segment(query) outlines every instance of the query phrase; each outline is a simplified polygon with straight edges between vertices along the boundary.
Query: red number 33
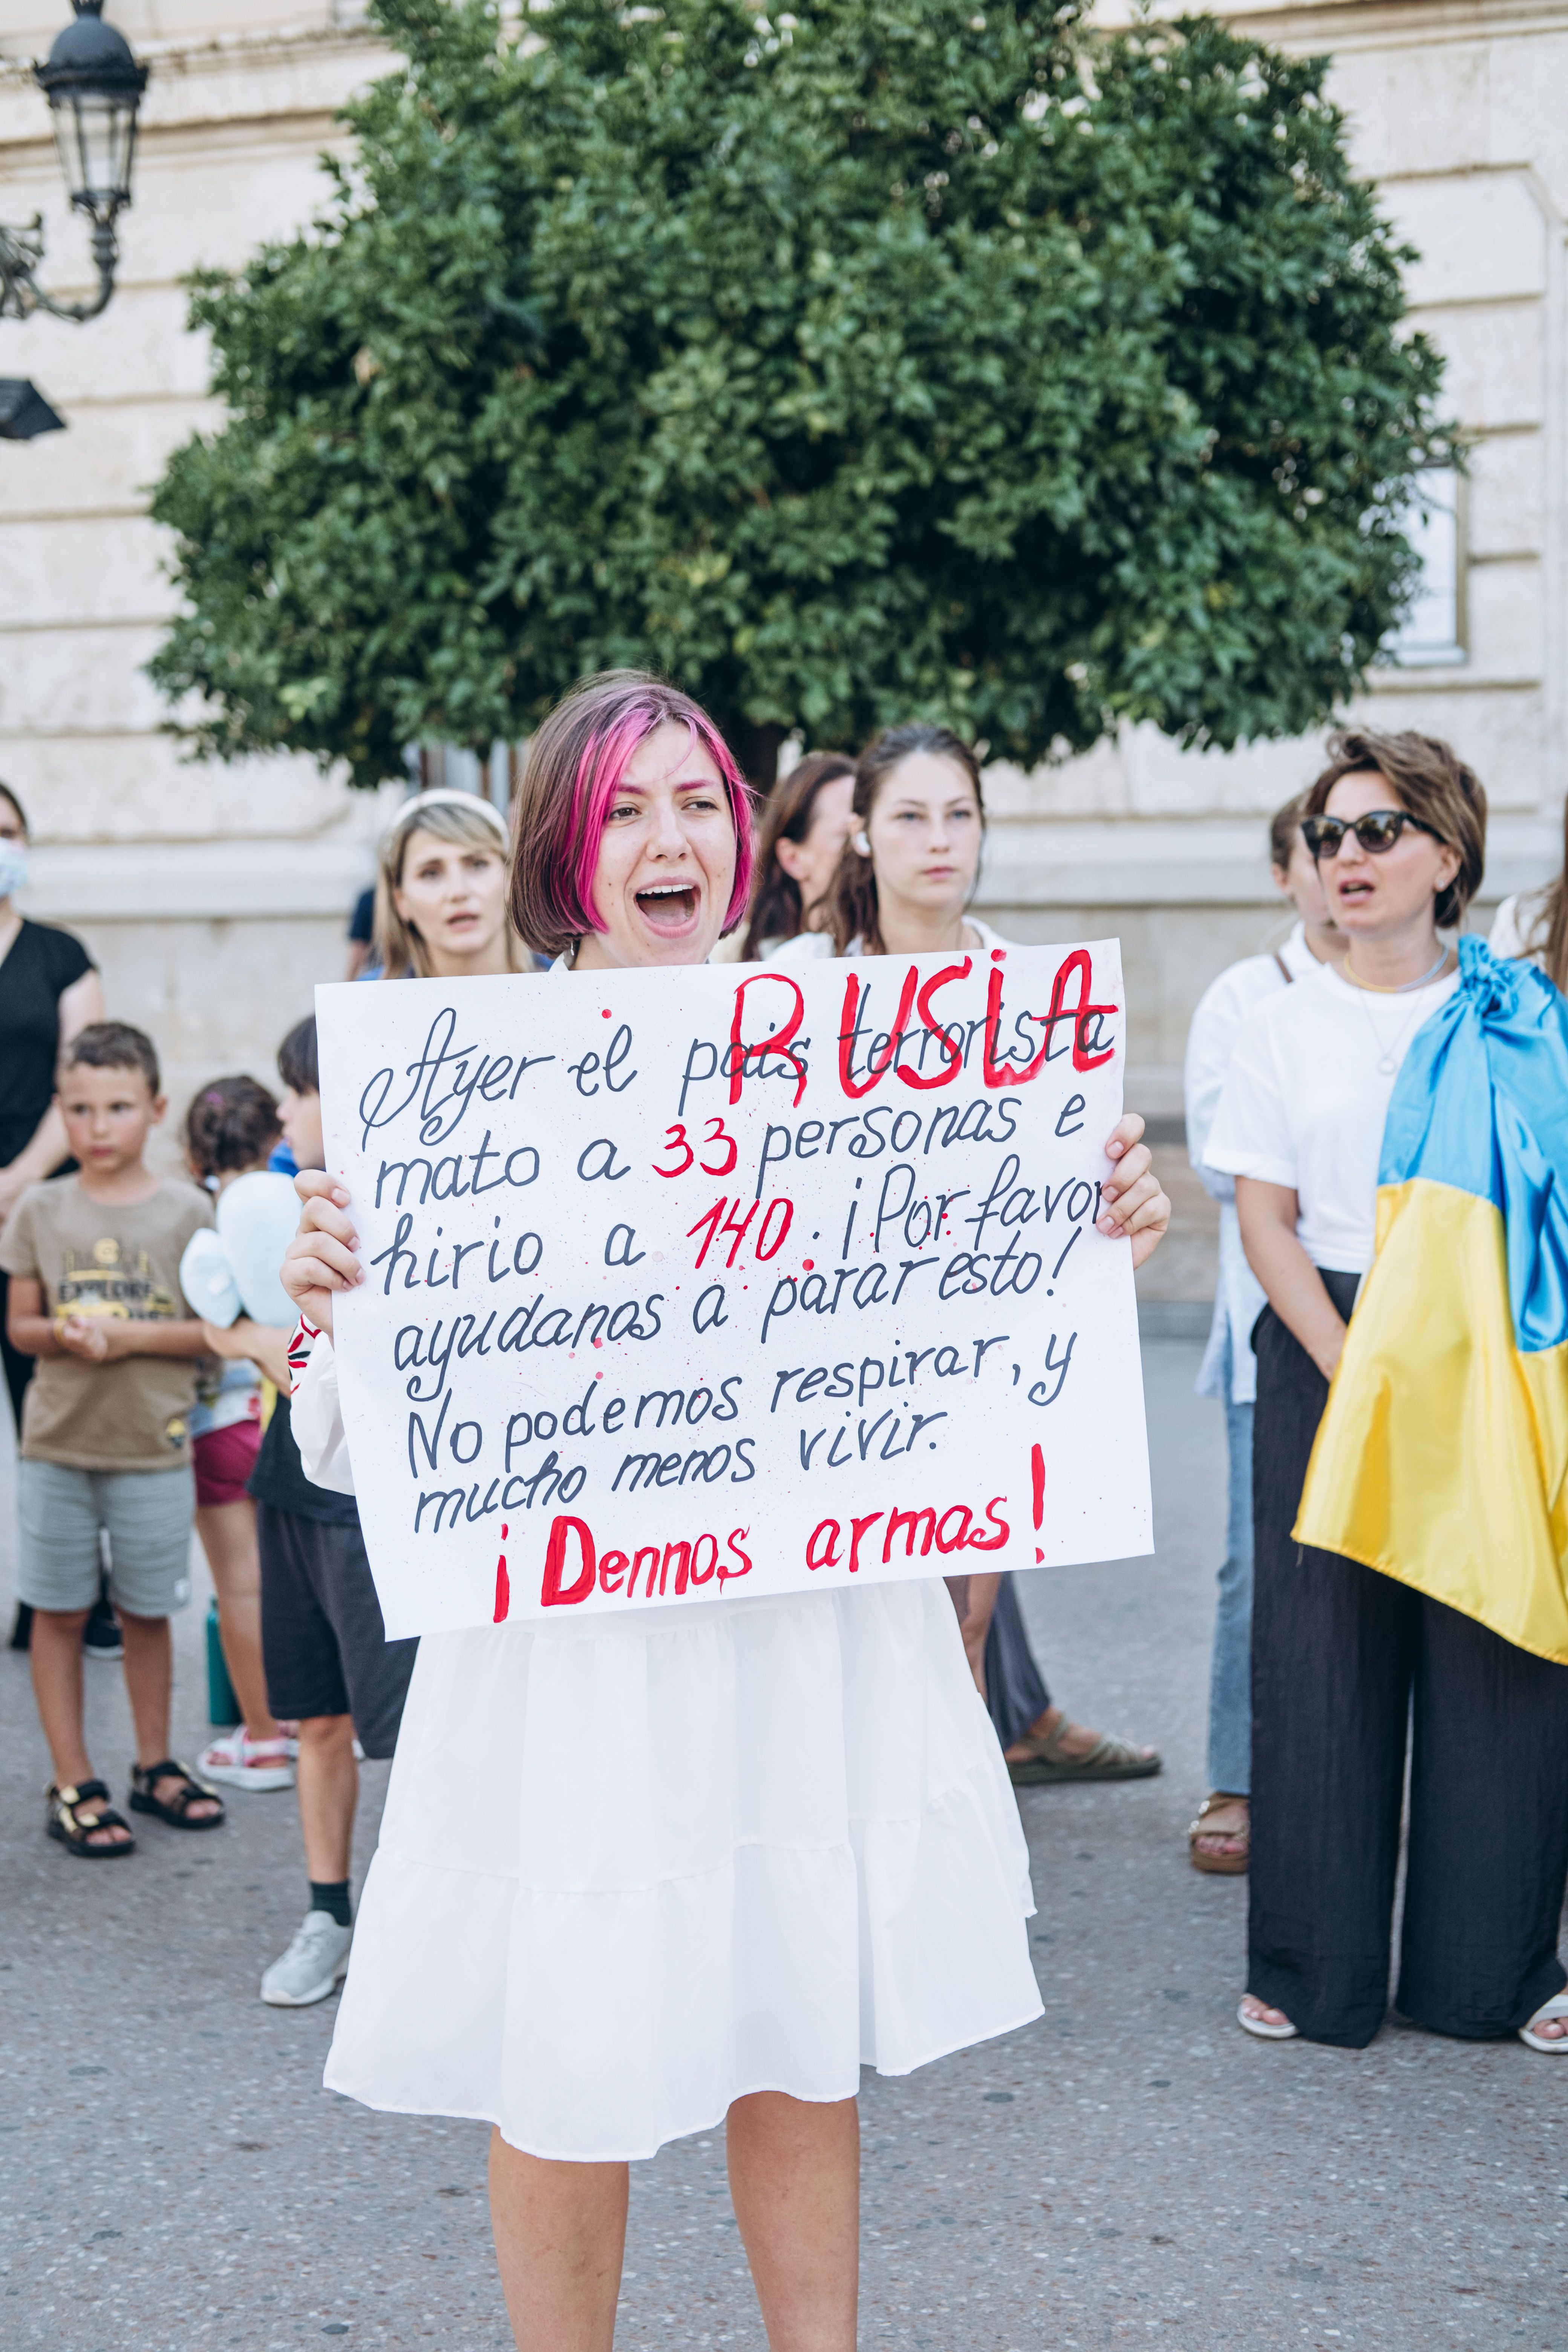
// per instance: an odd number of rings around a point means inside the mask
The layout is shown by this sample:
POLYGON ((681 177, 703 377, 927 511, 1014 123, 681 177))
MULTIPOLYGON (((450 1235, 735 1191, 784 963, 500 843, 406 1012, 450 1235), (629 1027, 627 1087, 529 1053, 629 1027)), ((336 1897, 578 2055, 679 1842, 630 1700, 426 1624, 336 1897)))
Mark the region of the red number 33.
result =
POLYGON ((667 1128, 665 1148, 671 1155, 683 1154, 676 1165, 667 1169, 655 1163, 655 1172, 668 1180, 685 1174, 695 1164, 699 1164, 711 1176, 728 1175, 735 1169, 738 1158, 738 1141, 728 1134, 721 1118, 713 1117, 706 1122, 709 1131, 704 1139, 705 1148, 721 1147, 724 1155, 717 1164, 704 1160, 699 1162, 688 1139, 684 1124, 679 1121, 667 1128))
POLYGON ((655 1164, 653 1171, 667 1179, 672 1179, 685 1173, 694 1164, 695 1155, 687 1139, 684 1124, 678 1121, 667 1129, 665 1149, 671 1153, 683 1153, 684 1157, 673 1167, 667 1169, 655 1164))
POLYGON ((728 1135, 721 1118, 712 1118, 707 1123, 710 1132, 705 1139, 705 1147, 724 1146, 727 1155, 716 1165, 704 1160, 699 1163, 708 1174, 718 1177, 729 1174, 735 1169, 738 1157, 738 1148, 736 1140, 728 1135))

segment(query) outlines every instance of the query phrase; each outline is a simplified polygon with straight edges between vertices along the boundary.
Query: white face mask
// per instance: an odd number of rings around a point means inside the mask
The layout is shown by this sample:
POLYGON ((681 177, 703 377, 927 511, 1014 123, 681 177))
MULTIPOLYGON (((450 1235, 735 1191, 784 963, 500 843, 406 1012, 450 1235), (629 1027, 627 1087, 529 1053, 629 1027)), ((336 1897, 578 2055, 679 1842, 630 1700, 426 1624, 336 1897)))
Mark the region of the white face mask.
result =
POLYGON ((27 854, 23 843, 8 838, 0 838, 0 900, 26 887, 28 877, 27 854))

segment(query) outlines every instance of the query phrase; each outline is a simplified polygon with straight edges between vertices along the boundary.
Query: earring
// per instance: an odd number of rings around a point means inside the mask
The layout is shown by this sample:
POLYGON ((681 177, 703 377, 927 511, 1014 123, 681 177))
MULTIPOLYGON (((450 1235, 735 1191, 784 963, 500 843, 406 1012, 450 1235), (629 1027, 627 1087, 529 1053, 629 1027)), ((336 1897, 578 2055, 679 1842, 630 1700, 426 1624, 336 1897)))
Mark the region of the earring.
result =
POLYGON ((853 845, 859 856, 871 856, 868 838, 866 832, 862 831, 854 837, 853 845))

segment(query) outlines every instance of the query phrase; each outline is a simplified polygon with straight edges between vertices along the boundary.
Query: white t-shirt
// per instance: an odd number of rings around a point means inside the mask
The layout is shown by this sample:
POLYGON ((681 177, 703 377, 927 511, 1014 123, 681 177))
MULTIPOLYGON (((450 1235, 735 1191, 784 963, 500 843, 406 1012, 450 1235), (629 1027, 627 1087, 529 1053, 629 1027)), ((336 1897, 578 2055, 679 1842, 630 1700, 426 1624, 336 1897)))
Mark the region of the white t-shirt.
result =
POLYGON ((1544 947, 1531 948, 1525 943, 1539 932, 1543 939, 1547 890, 1508 897, 1500 903, 1488 941, 1492 955, 1502 960, 1527 960, 1543 968, 1544 947))
MULTIPOLYGON (((766 961, 784 966, 832 958, 837 953, 830 932, 803 932, 776 948, 766 961)), ((973 933, 979 945, 970 952, 983 952, 1017 943, 1005 940, 972 912, 963 918, 968 930, 973 933)), ((846 952, 851 958, 864 954, 863 943, 858 937, 851 941, 846 952)))
POLYGON ((1210 1168, 1296 1190, 1299 1202, 1297 1235, 1313 1264, 1324 1270, 1363 1274, 1371 1266, 1374 1252, 1377 1173, 1387 1108, 1398 1069, 1417 1032, 1458 986, 1458 971, 1410 994, 1383 995, 1356 987, 1326 965, 1266 999, 1249 1014, 1237 1040, 1204 1158, 1210 1168))
POLYGON ((1256 1361, 1249 1345, 1249 1334, 1266 1298, 1245 1257, 1234 1201, 1234 1180, 1205 1164, 1205 1149, 1215 1116, 1236 1041, 1256 1004, 1317 970, 1317 960, 1306 943, 1304 923, 1298 921, 1278 952, 1247 957, 1220 973, 1201 999, 1189 1030, 1184 1076, 1188 1152, 1195 1172, 1220 1206, 1218 1276, 1214 1317, 1194 1392, 1249 1404, 1256 1397, 1256 1361))

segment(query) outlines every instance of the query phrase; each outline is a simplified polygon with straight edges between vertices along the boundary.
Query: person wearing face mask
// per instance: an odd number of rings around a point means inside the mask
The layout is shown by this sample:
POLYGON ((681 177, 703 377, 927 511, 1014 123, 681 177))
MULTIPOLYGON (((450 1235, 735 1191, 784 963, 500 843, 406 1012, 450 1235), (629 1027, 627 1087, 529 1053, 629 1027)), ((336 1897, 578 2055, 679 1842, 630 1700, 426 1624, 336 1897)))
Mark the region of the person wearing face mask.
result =
POLYGON ((507 975, 537 968, 510 923, 507 901, 509 839, 506 823, 489 803, 473 794, 442 789, 421 793, 404 803, 381 843, 375 894, 373 942, 363 979, 458 978, 507 975))
POLYGON ((1252 1590, 1252 1421, 1257 1372, 1249 1336, 1266 1300, 1243 1251, 1232 1180, 1205 1166, 1204 1152, 1237 1035, 1255 1003, 1342 957, 1345 942, 1330 915, 1317 867, 1300 833, 1301 795, 1277 811, 1268 832, 1274 887, 1293 903, 1300 919, 1277 950, 1243 959, 1217 976, 1198 1004, 1190 1027, 1184 1072, 1187 1144, 1193 1167, 1219 1207, 1219 1271, 1213 1323, 1195 1391, 1225 1401, 1228 1471, 1226 1558, 1219 1571, 1211 1669, 1207 1761, 1209 1792, 1188 1832, 1190 1859, 1198 1871, 1237 1875, 1247 1868, 1250 1765, 1250 1662, 1252 1590))
MULTIPOLYGON (((1040 2014, 1022 1917, 1032 1906, 1020 1825, 944 1594, 918 1579, 560 1622, 563 1612, 423 1637, 327 2075, 328 2086, 380 2108, 489 2118, 491 2216, 503 2286, 521 2352, 610 2352, 627 2218, 628 2160, 723 2119, 733 2204, 771 2344, 784 2352, 852 2352, 857 2340, 859 2070, 900 2074, 1040 2014)), ((584 971, 631 975, 644 1020, 658 1021, 664 972, 700 964, 746 907, 752 815, 744 780, 706 712, 658 679, 623 671, 584 681, 534 735, 521 798, 511 893, 521 935, 555 958, 552 991, 584 971)), ((353 1486, 331 1332, 334 1297, 363 1280, 350 1195, 325 1172, 297 1179, 304 1213, 283 1270, 310 1353, 294 1392, 294 1423, 308 1474, 353 1486)), ((1110 1228, 1146 1252, 1169 1219, 1132 1118, 1111 1135, 1110 1228)))
MULTIPOLYGON (((1235 1180, 1243 1246, 1268 1302, 1258 1322, 1254 1463, 1253 1732, 1247 1988, 1237 2017, 1249 2035, 1362 2049, 1377 2032, 1388 2008, 1392 1927, 1408 1769, 1408 1822, 1397 2009, 1411 2023, 1471 2041, 1520 2033, 1535 2051, 1568 2054, 1565 1974, 1557 1948, 1568 1860, 1568 1669, 1490 1630, 1474 1589, 1453 1607, 1362 1538, 1332 1551, 1297 1533, 1312 1498, 1308 1472, 1359 1295, 1398 1208, 1381 1183, 1402 1067, 1461 986, 1459 960, 1439 933, 1458 926, 1483 877, 1487 802, 1479 780, 1447 745, 1418 734, 1349 730, 1330 739, 1330 761, 1307 795, 1300 822, 1347 952, 1258 1004, 1236 1040, 1205 1158, 1235 1180)), ((1352 1458, 1372 1458, 1384 1496, 1418 1497, 1431 1482, 1415 1437, 1391 1460, 1375 1423, 1391 1409, 1370 1391, 1348 1436, 1352 1458)), ((1438 1349, 1453 1384, 1490 1341, 1486 1328, 1454 1317, 1435 1330, 1417 1297, 1401 1345, 1438 1349)), ((1434 1528, 1425 1573, 1465 1554, 1465 1513, 1487 1507, 1479 1493, 1434 1528)), ((1466 1299, 1459 1266, 1440 1245, 1421 1272, 1432 1295, 1466 1299)), ((1426 1366, 1405 1360, 1386 1330, 1385 1384, 1405 1389, 1426 1366)), ((1430 1132, 1439 1115, 1428 1102, 1406 1107, 1405 1124, 1430 1132)), ((1488 1455, 1497 1432, 1485 1428, 1474 1447, 1488 1455)))
MULTIPOLYGON (((947 728, 915 721, 883 730, 862 752, 856 765, 850 834, 825 901, 823 929, 803 931, 770 959, 784 967, 822 957, 952 951, 985 952, 1009 944, 966 908, 976 885, 984 824, 980 766, 971 747, 947 728)), ((953 1579, 952 1588, 975 1681, 991 1712, 1015 1785, 1142 1778, 1162 1769, 1156 1750, 1077 1725, 1053 1702, 1030 1646, 1012 1576, 989 1574, 953 1579)), ((1132 1265, 1142 1261, 1135 1242, 1132 1265)))
POLYGON ((773 957, 783 944, 804 931, 819 929, 825 919, 824 902, 850 829, 855 761, 844 754, 830 751, 807 754, 777 783, 766 802, 756 851, 756 874, 745 930, 732 935, 734 955, 727 956, 730 941, 722 942, 713 960, 753 961, 773 957))
MULTIPOLYGON (((27 919, 15 906, 13 895, 26 887, 28 828, 21 804, 10 788, 0 782, 0 1223, 4 1222, 26 1188, 58 1171, 70 1158, 62 1116, 55 1100, 57 1068, 61 1052, 83 1028, 105 1017, 100 979, 85 947, 68 930, 27 919)), ((24 1395, 36 1360, 14 1348, 5 1330, 8 1277, 0 1271, 0 1353, 16 1429, 20 1432, 24 1395)), ((121 1655, 120 1629, 102 1596, 88 1622, 83 1644, 99 1656, 121 1655)), ((32 1611, 18 1603, 10 1643, 15 1650, 28 1647, 32 1611)))

